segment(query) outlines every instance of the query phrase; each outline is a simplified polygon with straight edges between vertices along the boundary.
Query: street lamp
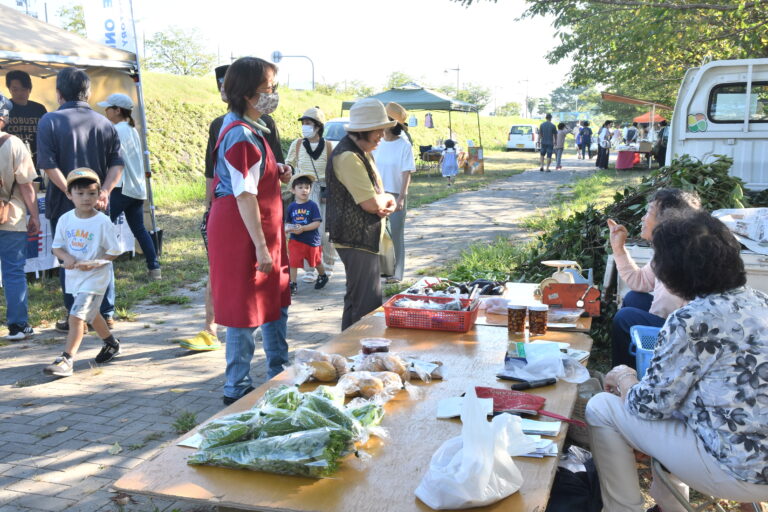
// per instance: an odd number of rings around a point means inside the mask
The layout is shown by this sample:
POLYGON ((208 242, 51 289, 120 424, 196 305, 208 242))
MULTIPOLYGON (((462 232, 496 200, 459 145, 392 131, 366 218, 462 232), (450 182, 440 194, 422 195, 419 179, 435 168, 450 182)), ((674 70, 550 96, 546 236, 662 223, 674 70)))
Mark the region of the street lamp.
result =
POLYGON ((301 55, 284 55, 279 51, 274 51, 272 54, 272 60, 274 63, 278 63, 284 58, 303 58, 308 59, 311 65, 312 81, 312 90, 316 89, 315 88, 315 82, 314 75, 315 77, 314 68, 314 64, 311 58, 307 56, 301 55))
POLYGON ((459 90, 460 80, 459 81, 460 73, 460 68, 457 64, 457 68, 452 68, 446 69, 445 68, 444 73, 448 73, 450 71, 455 71, 457 75, 456 79, 457 81, 455 98, 458 99, 459 94, 459 90))

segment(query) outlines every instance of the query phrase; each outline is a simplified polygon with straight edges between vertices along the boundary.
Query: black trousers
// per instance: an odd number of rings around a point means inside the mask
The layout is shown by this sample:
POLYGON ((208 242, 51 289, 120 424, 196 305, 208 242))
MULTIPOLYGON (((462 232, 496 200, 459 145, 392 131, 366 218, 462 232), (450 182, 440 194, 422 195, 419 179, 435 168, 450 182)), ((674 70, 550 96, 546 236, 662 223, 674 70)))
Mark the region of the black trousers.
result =
POLYGON ((365 315, 382 305, 382 297, 379 255, 358 249, 338 248, 337 252, 345 267, 346 279, 346 291, 344 299, 344 307, 341 327, 342 331, 352 325, 365 315))
POLYGON ((607 169, 609 161, 609 156, 610 148, 604 148, 598 145, 598 153, 596 161, 596 167, 603 169, 607 169))

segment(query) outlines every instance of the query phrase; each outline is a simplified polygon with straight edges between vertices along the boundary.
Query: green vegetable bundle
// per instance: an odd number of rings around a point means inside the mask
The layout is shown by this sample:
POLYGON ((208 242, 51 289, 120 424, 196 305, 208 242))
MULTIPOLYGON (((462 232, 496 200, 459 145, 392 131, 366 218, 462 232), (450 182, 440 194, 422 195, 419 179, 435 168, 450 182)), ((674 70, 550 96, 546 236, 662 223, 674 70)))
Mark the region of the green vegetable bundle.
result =
POLYGON ((338 469, 339 459, 354 450, 351 433, 347 430, 329 428, 328 427, 291 433, 286 435, 247 441, 198 451, 189 458, 187 463, 195 465, 208 465, 318 478, 329 476, 338 469))
POLYGON ((298 408, 302 401, 303 395, 295 386, 282 385, 268 390, 261 399, 257 405, 258 408, 264 408, 270 406, 286 410, 292 411, 298 408))
POLYGON ((384 414, 384 410, 382 405, 369 402, 361 406, 350 408, 347 410, 350 415, 359 421, 363 427, 371 427, 378 426, 382 421, 384 414))

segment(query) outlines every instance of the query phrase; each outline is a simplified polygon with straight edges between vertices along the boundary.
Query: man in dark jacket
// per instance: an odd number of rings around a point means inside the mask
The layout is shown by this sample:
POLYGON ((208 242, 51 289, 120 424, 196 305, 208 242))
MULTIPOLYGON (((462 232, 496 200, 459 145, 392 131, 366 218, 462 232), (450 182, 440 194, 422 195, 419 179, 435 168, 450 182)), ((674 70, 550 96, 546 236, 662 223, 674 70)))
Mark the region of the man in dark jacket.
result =
MULTIPOLYGON (((49 220, 54 234, 60 216, 74 208, 74 204, 67 198, 66 176, 75 168, 85 167, 94 171, 100 178, 102 185, 96 209, 105 210, 108 204, 110 193, 120 180, 123 169, 123 161, 120 151, 120 141, 113 124, 105 117, 93 111, 87 102, 90 94, 90 79, 84 71, 71 67, 62 70, 57 74, 56 85, 57 95, 60 106, 58 110, 44 114, 38 123, 37 138, 37 164, 48 176, 51 184, 47 187, 45 214, 49 220)), ((114 276, 112 276, 101 306, 101 313, 111 330, 114 320, 114 276)), ((59 272, 65 308, 68 316, 74 302, 74 297, 65 291, 65 270, 60 267, 59 272)), ((69 325, 66 317, 56 324, 56 331, 68 332, 69 325)))

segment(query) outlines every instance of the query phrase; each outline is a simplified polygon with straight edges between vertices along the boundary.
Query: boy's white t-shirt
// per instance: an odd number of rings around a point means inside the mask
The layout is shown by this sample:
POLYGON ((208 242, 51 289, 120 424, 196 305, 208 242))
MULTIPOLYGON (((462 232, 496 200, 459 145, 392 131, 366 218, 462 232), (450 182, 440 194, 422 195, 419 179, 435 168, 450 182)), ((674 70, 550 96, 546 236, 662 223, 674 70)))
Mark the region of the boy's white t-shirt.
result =
POLYGON ((407 171, 410 172, 415 172, 415 161, 411 145, 404 137, 400 137, 393 141, 381 140, 378 147, 372 153, 384 186, 385 192, 399 194, 401 190, 403 178, 402 173, 407 171))
MULTIPOLYGON (((52 247, 64 249, 78 261, 101 259, 106 255, 119 255, 120 251, 113 224, 107 216, 100 212, 88 219, 78 218, 75 214, 75 210, 71 210, 63 215, 59 220, 53 242, 52 247)), ((76 269, 66 270, 65 279, 65 288, 67 293, 74 295, 82 293, 104 294, 108 286, 113 268, 111 263, 101 266, 89 271, 84 271, 76 269)))

